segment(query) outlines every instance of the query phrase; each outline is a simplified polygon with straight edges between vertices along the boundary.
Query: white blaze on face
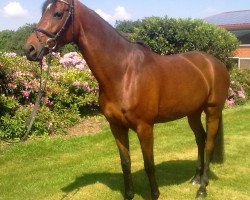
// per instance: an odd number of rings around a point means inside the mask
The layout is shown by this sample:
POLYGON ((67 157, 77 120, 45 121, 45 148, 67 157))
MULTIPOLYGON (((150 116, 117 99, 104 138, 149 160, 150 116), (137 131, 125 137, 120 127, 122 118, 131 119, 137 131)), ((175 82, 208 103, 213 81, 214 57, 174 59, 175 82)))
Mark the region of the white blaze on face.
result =
POLYGON ((46 11, 51 8, 52 4, 51 2, 48 6, 47 5, 46 11))

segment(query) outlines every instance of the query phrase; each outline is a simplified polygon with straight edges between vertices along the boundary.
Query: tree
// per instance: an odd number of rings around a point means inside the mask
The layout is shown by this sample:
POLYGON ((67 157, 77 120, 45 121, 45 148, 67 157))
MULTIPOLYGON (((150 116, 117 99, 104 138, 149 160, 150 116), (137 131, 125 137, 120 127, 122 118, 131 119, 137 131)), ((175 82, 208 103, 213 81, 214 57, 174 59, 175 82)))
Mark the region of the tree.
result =
MULTIPOLYGON (((37 24, 27 24, 21 27, 16 31, 9 30, 5 30, 0 32, 0 51, 7 52, 14 52, 18 54, 19 55, 23 55, 24 53, 23 49, 26 41, 28 37, 32 32, 34 29, 36 25, 37 24)), ((73 44, 67 44, 69 45, 65 45, 63 48, 59 49, 60 52, 64 54, 69 52, 72 51, 78 51, 78 48, 73 44)))
POLYGON ((13 51, 20 55, 23 55, 24 53, 23 49, 26 41, 28 37, 32 32, 34 29, 36 25, 37 24, 27 24, 19 28, 18 29, 15 33, 13 39, 13 40, 15 43, 15 48, 13 48, 13 51))
POLYGON ((116 30, 126 33, 134 33, 136 28, 138 28, 140 26, 141 22, 139 20, 135 21, 127 20, 123 20, 125 21, 116 21, 116 22, 115 26, 116 30))
POLYGON ((0 49, 1 51, 10 52, 14 52, 20 55, 23 55, 23 48, 26 40, 28 36, 33 30, 36 24, 26 24, 18 29, 17 31, 5 30, 0 32, 0 49))
POLYGON ((14 31, 8 30, 3 30, 5 31, 1 31, 0 34, 0 51, 8 51, 8 50, 13 48, 12 43, 13 39, 14 31))

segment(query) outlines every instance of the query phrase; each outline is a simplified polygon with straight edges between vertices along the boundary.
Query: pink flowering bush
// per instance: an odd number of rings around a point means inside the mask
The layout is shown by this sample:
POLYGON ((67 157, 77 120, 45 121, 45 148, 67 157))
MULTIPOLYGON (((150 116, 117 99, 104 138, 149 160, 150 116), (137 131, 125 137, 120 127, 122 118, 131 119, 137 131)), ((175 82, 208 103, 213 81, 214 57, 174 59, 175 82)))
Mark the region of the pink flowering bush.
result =
POLYGON ((229 90, 229 95, 226 101, 226 105, 232 107, 230 106, 239 105, 243 105, 246 101, 247 100, 246 97, 245 92, 243 88, 240 83, 235 81, 231 81, 230 87, 229 90))
POLYGON ((66 54, 61 58, 60 59, 60 64, 64 67, 75 67, 77 69, 82 70, 84 69, 86 65, 86 61, 76 52, 71 52, 66 54))
POLYGON ((247 102, 250 98, 250 70, 241 70, 235 67, 231 70, 230 75, 231 73, 231 80, 228 98, 227 97, 226 104, 229 108, 230 107, 237 105, 242 105, 247 102))
MULTIPOLYGON (((58 53, 53 54, 50 76, 48 80, 46 92, 42 98, 39 113, 36 118, 31 134, 36 135, 46 135, 54 133, 64 133, 69 125, 70 127, 80 119, 80 116, 98 109, 97 105, 98 89, 97 83, 87 66, 85 61, 78 53, 74 52, 62 56, 58 53)), ((25 124, 33 108, 36 96, 39 89, 40 74, 40 70, 37 63, 27 61, 26 57, 21 57, 11 53, 0 53, 0 138, 10 139, 22 137, 25 132, 26 128, 25 124)), ((44 62, 43 70, 46 70, 48 66, 44 62)))

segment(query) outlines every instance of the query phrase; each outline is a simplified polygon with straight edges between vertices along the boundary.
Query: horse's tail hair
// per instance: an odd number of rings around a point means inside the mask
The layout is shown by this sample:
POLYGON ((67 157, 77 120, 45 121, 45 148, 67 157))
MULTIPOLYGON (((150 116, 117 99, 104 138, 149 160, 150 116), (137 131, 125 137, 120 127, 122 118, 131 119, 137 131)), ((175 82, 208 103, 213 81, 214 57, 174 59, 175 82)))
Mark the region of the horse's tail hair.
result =
POLYGON ((215 141, 215 145, 212 159, 212 163, 217 163, 221 164, 223 163, 225 158, 224 157, 224 137, 223 122, 223 118, 222 113, 220 117, 219 125, 216 138, 215 141))

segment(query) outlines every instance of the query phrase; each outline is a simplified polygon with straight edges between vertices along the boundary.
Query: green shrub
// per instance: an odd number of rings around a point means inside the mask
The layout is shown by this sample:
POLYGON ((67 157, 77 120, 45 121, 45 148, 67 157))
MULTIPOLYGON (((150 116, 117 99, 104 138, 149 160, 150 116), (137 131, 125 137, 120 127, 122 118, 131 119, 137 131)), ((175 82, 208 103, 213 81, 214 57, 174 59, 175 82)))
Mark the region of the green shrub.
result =
MULTIPOLYGON (((56 112, 51 110, 47 106, 42 106, 39 111, 36 117, 33 125, 31 131, 32 135, 40 136, 43 135, 49 135, 55 133, 64 134, 68 127, 75 124, 80 118, 79 114, 77 110, 72 108, 70 109, 62 109, 56 112)), ((27 126, 27 122, 30 116, 31 112, 33 108, 31 105, 26 107, 22 106, 15 112, 13 116, 7 113, 1 117, 0 130, 0 137, 5 139, 9 139, 22 138, 26 132, 27 126)))
POLYGON ((206 23, 202 20, 196 19, 177 19, 165 17, 164 18, 156 17, 150 17, 142 20, 139 26, 138 22, 134 30, 134 34, 131 35, 131 39, 135 41, 141 40, 145 42, 152 50, 158 53, 163 55, 167 55, 179 53, 196 50, 203 51, 215 56, 223 62, 228 66, 232 63, 229 58, 235 50, 239 44, 239 42, 235 36, 224 29, 211 24, 206 23))
POLYGON ((5 96, 3 93, 1 96, 0 94, 0 116, 7 114, 13 114, 18 107, 19 105, 19 103, 12 97, 5 96))
POLYGON ((8 113, 2 116, 1 115, 0 128, 0 137, 4 139, 10 139, 21 138, 25 133, 25 127, 26 129, 25 123, 27 116, 27 112, 25 109, 21 108, 15 112, 14 116, 12 116, 9 114, 8 113))
POLYGON ((121 20, 117 21, 116 22, 115 26, 116 30, 117 30, 121 32, 128 33, 134 33, 136 28, 140 26, 141 22, 140 20, 134 21, 129 20, 119 21, 121 20))

